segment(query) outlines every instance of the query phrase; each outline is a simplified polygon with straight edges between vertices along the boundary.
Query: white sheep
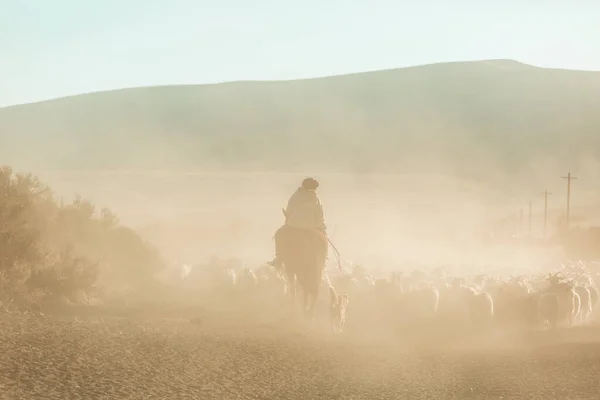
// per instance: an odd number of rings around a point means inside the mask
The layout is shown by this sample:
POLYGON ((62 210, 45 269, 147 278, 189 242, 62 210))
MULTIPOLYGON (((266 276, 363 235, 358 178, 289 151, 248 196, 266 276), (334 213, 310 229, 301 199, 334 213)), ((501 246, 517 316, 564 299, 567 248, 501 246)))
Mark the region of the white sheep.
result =
POLYGON ((470 299, 470 306, 471 322, 477 325, 489 327, 492 323, 494 318, 494 302, 492 297, 489 293, 485 292, 480 292, 470 299))
POLYGON ((578 323, 583 324, 587 323, 588 319, 592 312, 591 294, 589 288, 583 285, 577 285, 573 288, 579 297, 580 301, 580 307, 577 320, 578 323))
POLYGON ((545 327, 551 328, 555 328, 557 325, 559 320, 560 306, 560 301, 559 297, 557 293, 549 292, 540 293, 538 297, 538 315, 541 322, 545 327))
POLYGON ((549 274, 548 280, 551 286, 547 289, 547 293, 552 293, 557 295, 559 303, 559 307, 558 316, 559 322, 567 318, 569 326, 573 326, 576 318, 580 311, 581 301, 580 297, 574 289, 572 284, 560 278, 557 273, 555 274, 549 274))

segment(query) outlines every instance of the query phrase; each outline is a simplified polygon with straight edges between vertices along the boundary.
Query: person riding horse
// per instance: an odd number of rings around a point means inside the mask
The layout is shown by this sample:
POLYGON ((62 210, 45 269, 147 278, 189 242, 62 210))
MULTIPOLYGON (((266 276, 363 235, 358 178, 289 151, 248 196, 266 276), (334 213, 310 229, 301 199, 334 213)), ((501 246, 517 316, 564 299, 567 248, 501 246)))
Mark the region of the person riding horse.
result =
POLYGON ((306 178, 290 198, 285 213, 286 220, 284 225, 275 232, 275 258, 267 264, 281 269, 286 254, 294 253, 293 249, 301 245, 300 241, 304 242, 304 248, 313 250, 317 257, 317 261, 324 266, 327 256, 328 250, 327 227, 324 220, 323 208, 316 191, 319 186, 319 182, 313 178, 306 178))

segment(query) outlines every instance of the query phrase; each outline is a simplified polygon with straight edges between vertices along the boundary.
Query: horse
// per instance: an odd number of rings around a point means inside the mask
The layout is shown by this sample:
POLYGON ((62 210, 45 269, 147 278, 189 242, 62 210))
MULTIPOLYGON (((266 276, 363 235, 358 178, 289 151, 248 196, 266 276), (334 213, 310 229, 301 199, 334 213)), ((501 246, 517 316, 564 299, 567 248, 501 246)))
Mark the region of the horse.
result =
POLYGON ((286 279, 293 306, 295 309, 296 303, 296 285, 298 284, 302 290, 303 296, 303 310, 305 318, 312 319, 316 302, 318 298, 323 273, 325 265, 326 254, 328 242, 325 236, 313 230, 296 228, 285 225, 275 234, 283 236, 278 239, 282 241, 281 258, 286 279))

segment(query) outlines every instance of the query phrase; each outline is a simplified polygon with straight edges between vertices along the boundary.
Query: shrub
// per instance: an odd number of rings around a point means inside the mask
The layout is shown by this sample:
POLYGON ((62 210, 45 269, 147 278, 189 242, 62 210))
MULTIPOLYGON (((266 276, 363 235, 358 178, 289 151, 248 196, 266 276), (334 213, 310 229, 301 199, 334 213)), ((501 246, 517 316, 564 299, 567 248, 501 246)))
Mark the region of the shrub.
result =
POLYGON ((26 304, 64 297, 74 302, 82 295, 93 295, 98 289, 98 278, 104 274, 112 278, 104 282, 118 281, 138 285, 149 282, 164 265, 161 255, 154 247, 147 243, 134 231, 121 225, 116 215, 106 208, 97 213, 94 205, 78 196, 70 203, 57 202, 51 190, 31 174, 15 174, 10 167, 0 167, 0 302, 26 304))

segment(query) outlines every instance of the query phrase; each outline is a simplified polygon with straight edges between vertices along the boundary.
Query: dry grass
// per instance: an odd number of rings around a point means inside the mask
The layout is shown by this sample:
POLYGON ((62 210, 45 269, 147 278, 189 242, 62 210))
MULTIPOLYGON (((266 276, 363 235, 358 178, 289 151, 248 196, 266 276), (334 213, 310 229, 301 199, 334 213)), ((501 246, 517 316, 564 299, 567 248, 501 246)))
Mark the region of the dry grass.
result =
POLYGON ((347 335, 335 338, 316 329, 284 322, 253 323, 248 320, 229 320, 198 311, 167 319, 157 313, 125 317, 113 315, 63 316, 40 316, 17 314, 0 314, 0 353, 0 398, 11 399, 200 399, 393 399, 397 398, 466 399, 595 399, 599 397, 600 342, 589 341, 600 337, 600 329, 570 330, 551 337, 543 333, 503 346, 454 350, 411 350, 395 341, 374 341, 347 335))

